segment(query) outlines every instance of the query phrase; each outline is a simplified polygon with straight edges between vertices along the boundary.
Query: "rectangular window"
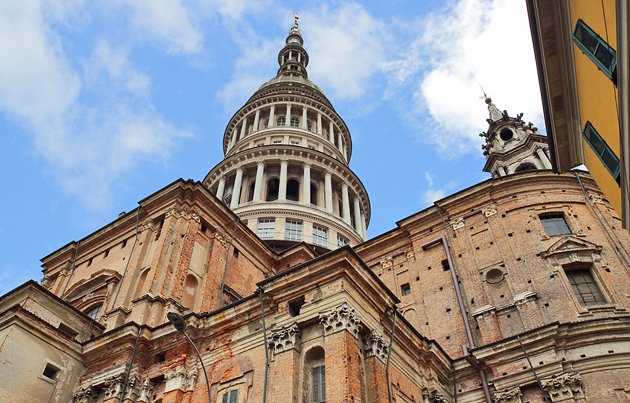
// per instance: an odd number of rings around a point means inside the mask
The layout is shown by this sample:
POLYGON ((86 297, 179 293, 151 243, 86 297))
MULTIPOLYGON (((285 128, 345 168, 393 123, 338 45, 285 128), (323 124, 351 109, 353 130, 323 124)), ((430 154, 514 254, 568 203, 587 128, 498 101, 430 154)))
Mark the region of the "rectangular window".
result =
POLYGON ((316 225, 313 225, 313 244, 325 247, 327 247, 327 229, 316 225))
POLYGON ((348 245, 348 240, 345 238, 339 235, 337 235, 337 241, 338 247, 342 247, 346 245, 348 245))
POLYGON ((222 399, 222 403, 238 403, 238 390, 230 390, 223 395, 222 399))
POLYGON ((45 367, 42 375, 47 378, 53 380, 55 379, 58 374, 60 370, 60 369, 49 363, 47 363, 45 367))
POLYGON ((411 293, 411 289, 409 283, 404 283, 406 284, 401 285, 401 294, 404 296, 408 295, 411 293))
POLYGON ((593 277, 590 269, 581 269, 565 269, 565 272, 574 292, 580 303, 584 306, 589 306, 605 304, 607 302, 593 277))
POLYGON ((275 231, 275 219, 272 218, 268 219, 259 219, 258 222, 257 235, 262 239, 273 239, 275 231))
POLYGON ((620 184, 620 166, 619 159, 595 129, 591 122, 587 120, 582 135, 618 184, 620 184))
POLYGON ((588 56, 607 77, 616 82, 616 51, 610 46, 598 35, 580 19, 577 22, 573 35, 573 39, 578 48, 588 56))
POLYGON ((566 222, 563 214, 547 214, 549 215, 540 216, 540 220, 548 236, 558 235, 565 234, 570 234, 571 231, 566 222))
POLYGON ((326 402, 325 389, 325 366, 322 365, 312 368, 312 401, 315 403, 326 402))
POLYGON ((285 229, 285 240, 300 241, 302 240, 302 222, 300 221, 286 220, 285 229))

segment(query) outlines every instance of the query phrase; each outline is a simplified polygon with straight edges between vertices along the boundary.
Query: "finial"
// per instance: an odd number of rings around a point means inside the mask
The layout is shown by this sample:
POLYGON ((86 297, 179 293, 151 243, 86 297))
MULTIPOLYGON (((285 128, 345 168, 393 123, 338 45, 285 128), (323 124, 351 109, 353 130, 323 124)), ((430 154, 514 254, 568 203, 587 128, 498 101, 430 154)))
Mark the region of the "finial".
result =
POLYGON ((479 86, 480 86, 483 96, 479 98, 484 99, 485 103, 489 105, 492 103, 492 99, 487 95, 485 91, 481 85, 480 83, 479 86))
POLYGON ((297 25, 298 23, 298 18, 299 20, 298 14, 292 11, 292 10, 288 10, 293 14, 294 18, 294 25, 297 25))

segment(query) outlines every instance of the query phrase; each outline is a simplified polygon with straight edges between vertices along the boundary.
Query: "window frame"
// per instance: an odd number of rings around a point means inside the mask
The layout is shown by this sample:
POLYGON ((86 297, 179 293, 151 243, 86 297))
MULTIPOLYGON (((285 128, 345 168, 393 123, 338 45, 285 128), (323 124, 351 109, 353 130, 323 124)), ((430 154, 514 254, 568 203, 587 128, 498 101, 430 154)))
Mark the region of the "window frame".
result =
MULTIPOLYGON (((591 264, 569 264, 562 267, 565 275, 570 286, 571 291, 578 303, 582 308, 589 309, 609 304, 610 302, 599 281, 595 273, 591 264), (587 274, 591 281, 577 282, 578 276, 576 273, 587 274), (583 287, 579 286, 585 286, 589 290, 585 293, 583 287), (592 298, 592 302, 587 301, 592 298)), ((585 278, 586 276, 581 277, 585 278)))
POLYGON ((291 117, 289 121, 289 127, 295 128, 299 128, 300 126, 300 119, 296 117, 291 117))
POLYGON ((239 395, 239 390, 237 389, 229 389, 222 395, 221 402, 224 403, 238 403, 239 395), (234 400, 232 400, 233 395, 235 394, 234 400))
POLYGON ((338 234, 337 235, 337 243, 338 247, 343 247, 349 244, 349 240, 342 236, 338 234))
POLYGON ((597 67, 601 71, 616 84, 616 72, 617 58, 615 49, 611 46, 592 29, 581 19, 578 19, 572 35, 573 41, 576 45, 590 60, 594 62, 597 67), (583 41, 577 36, 578 29, 583 29, 583 33, 589 34, 591 38, 596 42, 595 48, 592 52, 583 41), (597 56, 597 54, 602 47, 612 55, 612 60, 607 67, 597 56))
POLYGON ((552 236, 572 234, 573 233, 567 221, 564 213, 560 212, 548 212, 550 213, 540 214, 538 218, 547 236, 552 236), (544 223, 551 224, 552 222, 551 220, 561 218, 566 228, 567 232, 561 232, 551 231, 555 229, 550 225, 548 226, 544 223))
POLYGON ((313 226, 312 237, 313 244, 318 246, 327 247, 328 245, 328 229, 314 224, 313 226))
POLYGON ((326 386, 325 375, 325 364, 314 366, 311 369, 311 394, 313 403, 326 403, 326 391, 325 384, 326 386), (316 384, 316 372, 318 379, 316 384))
POLYGON ((259 238, 264 240, 267 239, 274 239, 275 237, 275 218, 260 218, 258 219, 257 230, 257 234, 259 238), (268 237, 262 235, 267 235, 265 234, 261 234, 261 224, 272 224, 267 228, 262 228, 262 230, 266 231, 270 231, 270 236, 268 237))
POLYGON ((291 241, 302 241, 303 231, 303 223, 302 221, 286 219, 285 222, 285 234, 284 239, 291 241), (291 225, 294 228, 290 228, 291 225))
POLYGON ((603 138, 594 127, 590 121, 587 121, 582 132, 582 136, 595 154, 596 154, 601 162, 611 175, 618 185, 620 185, 620 160, 603 138), (614 159, 616 163, 616 167, 610 167, 603 157, 607 151, 614 159), (601 151, 598 151, 593 138, 600 142, 603 147, 601 151), (587 129, 591 135, 592 136, 587 136, 587 129))

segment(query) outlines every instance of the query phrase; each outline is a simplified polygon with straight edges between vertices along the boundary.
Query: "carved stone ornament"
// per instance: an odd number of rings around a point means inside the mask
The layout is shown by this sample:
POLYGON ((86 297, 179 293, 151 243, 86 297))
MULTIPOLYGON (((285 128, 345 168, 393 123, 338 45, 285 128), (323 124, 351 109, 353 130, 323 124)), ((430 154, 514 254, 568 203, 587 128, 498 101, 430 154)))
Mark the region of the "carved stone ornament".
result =
POLYGON ((488 206, 481 209, 483 210, 481 210, 485 217, 489 217, 496 214, 497 212, 496 206, 492 205, 490 206, 488 206))
POLYGON ((63 276, 68 276, 72 272, 72 268, 73 266, 71 262, 69 260, 60 270, 60 274, 63 276))
POLYGON ((228 242, 225 236, 222 235, 217 232, 217 233, 214 234, 214 236, 218 242, 222 243, 220 244, 227 248, 228 242))
POLYGON ((448 403, 448 400, 441 394, 436 390, 431 391, 429 397, 429 402, 432 403, 448 403))
POLYGON ((584 395, 582 385, 582 379, 580 374, 566 372, 554 377, 543 379, 542 378, 541 383, 543 390, 547 392, 552 402, 562 401, 568 399, 583 399, 584 395))
POLYGON ((119 398, 122 391, 125 376, 123 374, 119 374, 109 378, 105 382, 104 395, 104 399, 119 398))
POLYGON ((343 330, 348 330, 356 339, 362 326, 360 323, 361 318, 352 307, 351 309, 345 301, 344 303, 328 311, 323 312, 319 314, 319 322, 324 325, 324 330, 326 335, 334 333, 343 330))
POLYGON ((139 389, 140 389, 139 396, 137 402, 140 403, 149 403, 151 400, 153 389, 155 385, 148 379, 145 379, 142 383, 139 389))
POLYGON ((298 345, 297 344, 300 335, 300 331, 296 322, 288 326, 283 326, 279 329, 272 331, 270 337, 269 346, 275 354, 278 354, 291 349, 297 349, 298 345))
POLYGON ((140 226, 139 229, 140 232, 147 230, 147 229, 152 230, 153 230, 155 224, 153 218, 149 217, 150 218, 145 219, 140 226))
POLYGON ((97 393, 95 388, 91 385, 84 386, 78 387, 73 390, 73 394, 72 403, 90 403, 94 401, 97 397, 97 393))
POLYGON ((393 261, 392 257, 388 257, 381 260, 381 262, 382 268, 385 269, 389 268, 393 266, 393 261))
POLYGON ((450 221, 451 227, 452 225, 453 230, 456 230, 464 227, 465 225, 464 219, 465 218, 461 217, 450 221))
POLYGON ((521 393, 520 387, 516 386, 518 387, 509 388, 494 392, 493 397, 495 403, 521 403, 522 391, 521 393))
POLYGON ((164 376, 166 381, 164 392, 167 392, 178 389, 182 391, 189 391, 193 390, 196 380, 198 376, 198 372, 196 368, 190 369, 183 365, 178 367, 173 370, 165 372, 164 376))
POLYGON ((366 338, 365 343, 365 358, 369 357, 374 356, 381 360, 384 364, 386 361, 389 344, 380 333, 372 329, 370 333, 366 338))
POLYGON ((49 276, 44 276, 41 282, 42 287, 47 288, 47 289, 51 287, 52 283, 53 282, 51 277, 49 276))

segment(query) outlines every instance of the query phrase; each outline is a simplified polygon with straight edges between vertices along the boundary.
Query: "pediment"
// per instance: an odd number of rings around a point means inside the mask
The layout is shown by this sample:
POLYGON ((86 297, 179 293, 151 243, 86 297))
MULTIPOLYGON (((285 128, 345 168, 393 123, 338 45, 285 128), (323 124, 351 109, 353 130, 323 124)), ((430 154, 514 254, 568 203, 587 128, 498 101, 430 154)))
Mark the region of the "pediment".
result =
POLYGON ((572 236, 565 236, 557 241, 549 248, 545 251, 541 253, 541 256, 545 258, 553 255, 573 253, 576 252, 584 252, 601 253, 602 247, 588 241, 572 236))
POLYGON ((113 280, 117 281, 121 277, 120 274, 112 270, 106 269, 102 269, 95 273, 88 279, 80 280, 67 290, 63 299, 72 300, 99 289, 107 286, 108 282, 113 280))

